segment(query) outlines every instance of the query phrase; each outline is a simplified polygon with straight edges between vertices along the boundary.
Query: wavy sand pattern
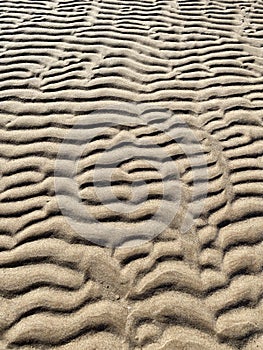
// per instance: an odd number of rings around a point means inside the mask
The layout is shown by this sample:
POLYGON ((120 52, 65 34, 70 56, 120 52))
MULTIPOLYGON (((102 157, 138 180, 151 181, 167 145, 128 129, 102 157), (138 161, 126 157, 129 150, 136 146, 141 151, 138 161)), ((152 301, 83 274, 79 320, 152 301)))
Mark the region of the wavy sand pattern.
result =
MULTIPOLYGON (((50 0, 28 1, 0 1, 0 167, 1 171, 0 234, 0 349, 106 350, 110 349, 161 350, 258 350, 263 348, 263 237, 262 233, 263 221, 263 130, 262 126, 263 90, 263 1, 223 0, 178 1, 166 0, 50 0), (61 142, 77 119, 102 106, 106 108, 114 103, 119 113, 125 113, 125 102, 142 102, 148 110, 162 107, 173 111, 169 128, 180 131, 184 126, 177 122, 178 116, 188 124, 198 137, 205 153, 208 166, 208 191, 203 212, 189 232, 182 234, 178 228, 193 187, 192 169, 184 152, 165 134, 149 125, 128 128, 112 127, 88 145, 79 164, 77 179, 82 199, 96 218, 109 223, 120 222, 123 228, 143 222, 155 211, 162 197, 161 179, 158 173, 139 160, 133 159, 120 165, 112 187, 119 198, 129 198, 129 184, 139 179, 144 178, 150 194, 140 209, 131 214, 114 215, 96 199, 91 181, 94 164, 109 145, 119 144, 128 134, 159 146, 176 162, 182 185, 182 206, 170 226, 158 237, 135 248, 113 249, 100 247, 78 236, 68 224, 57 205, 53 180, 55 158, 61 142)), ((193 200, 197 202, 203 197, 201 191, 193 200)), ((206 166, 200 162, 197 167, 206 166)))

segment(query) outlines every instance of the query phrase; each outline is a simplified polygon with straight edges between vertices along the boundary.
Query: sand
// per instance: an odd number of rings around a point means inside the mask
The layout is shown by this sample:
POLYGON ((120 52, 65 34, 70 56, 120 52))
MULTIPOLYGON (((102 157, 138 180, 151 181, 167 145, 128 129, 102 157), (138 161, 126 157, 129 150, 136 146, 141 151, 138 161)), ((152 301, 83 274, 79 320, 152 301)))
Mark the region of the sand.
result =
POLYGON ((55 0, 27 1, 0 1, 0 268, 0 349, 46 350, 258 350, 263 349, 263 233, 263 160, 262 156, 263 142, 262 113, 263 103, 263 0, 244 1, 98 0, 84 1, 55 0), (66 178, 64 166, 58 168, 57 160, 59 151, 65 159, 81 149, 82 154, 74 175, 75 187, 66 178), (177 201, 173 196, 174 188, 180 190, 180 201, 172 220, 165 221, 172 212, 177 201), (104 178, 111 168, 112 183, 102 183, 100 200, 95 190, 104 178), (111 190, 121 202, 113 212, 111 190), (85 222, 83 208, 90 213, 95 222, 85 222), (85 144, 85 134, 92 131, 97 136, 85 144), (94 180, 94 166, 100 164, 100 178, 94 180), (129 202, 135 189, 139 206, 129 202), (82 201, 81 208, 73 194, 76 189, 82 201), (125 204, 135 210, 117 212, 125 204), (104 125, 96 113, 103 109, 104 125), (154 216, 162 203, 165 211, 154 216), (72 129, 77 137, 72 139, 72 129))

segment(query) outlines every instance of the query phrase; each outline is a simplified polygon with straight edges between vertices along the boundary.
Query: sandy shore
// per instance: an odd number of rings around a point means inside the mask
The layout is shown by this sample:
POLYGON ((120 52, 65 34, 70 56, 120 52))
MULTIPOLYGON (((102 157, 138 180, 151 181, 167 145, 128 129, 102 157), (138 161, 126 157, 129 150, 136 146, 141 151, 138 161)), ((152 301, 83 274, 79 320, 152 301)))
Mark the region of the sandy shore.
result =
POLYGON ((111 0, 73 1, 63 0, 19 1, 0 1, 0 184, 0 349, 46 350, 263 350, 263 233, 263 160, 262 156, 263 142, 262 114, 263 102, 263 1, 232 1, 111 0), (78 155, 79 160, 74 175, 69 175, 69 162, 78 155), (92 218, 92 222, 85 221, 85 209, 92 218), (59 151, 63 163, 57 163, 59 151))

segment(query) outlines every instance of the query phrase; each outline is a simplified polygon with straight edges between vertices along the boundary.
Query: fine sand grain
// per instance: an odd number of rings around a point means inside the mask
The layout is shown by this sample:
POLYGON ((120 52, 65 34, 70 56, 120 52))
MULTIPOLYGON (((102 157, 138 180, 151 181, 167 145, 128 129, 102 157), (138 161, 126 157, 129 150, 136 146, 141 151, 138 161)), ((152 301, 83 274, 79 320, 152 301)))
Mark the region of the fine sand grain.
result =
MULTIPOLYGON (((179 0, 0 0, 0 331, 0 350, 238 350, 263 350, 263 152, 263 0, 221 0, 179 0), (64 192, 71 189, 66 180, 56 189, 54 175, 58 151, 69 130, 77 123, 80 133, 85 129, 88 116, 99 108, 114 109, 125 119, 130 117, 129 103, 143 104, 146 115, 161 108, 171 112, 169 119, 156 118, 154 124, 112 125, 102 133, 98 135, 88 143, 78 163, 75 178, 83 204, 97 221, 93 229, 97 238, 102 234, 100 222, 113 229, 118 226, 123 234, 118 244, 127 244, 126 234, 132 227, 135 233, 142 227, 155 227, 159 217, 151 219, 163 200, 163 181, 170 186, 172 163, 176 164, 178 185, 181 189, 180 205, 174 218, 160 234, 150 241, 146 233, 134 238, 137 246, 122 248, 103 247, 78 234, 62 214, 56 190, 67 206, 75 201, 64 192), (127 155, 130 149, 129 138, 145 143, 146 159, 131 158, 118 164, 112 175, 111 189, 120 201, 130 200, 135 181, 140 192, 148 190, 148 198, 138 197, 141 206, 132 212, 115 213, 100 201, 95 192, 93 178, 94 167, 109 147, 109 157, 127 155), (171 133, 183 135, 186 130, 195 136, 202 151, 189 152, 189 140, 180 135, 181 145, 172 140, 171 133), (191 201, 193 215, 202 202, 202 209, 186 232, 182 233, 181 226, 191 201), (148 162, 156 158, 156 165, 163 162, 156 149, 166 154, 167 174, 165 178, 148 162), (207 180, 196 175, 195 170, 207 169, 207 180), (195 180, 199 190, 193 195, 195 180)), ((105 185, 105 202, 110 202, 110 187, 105 185)), ((76 225, 82 220, 78 211, 73 209, 76 225)), ((76 140, 67 139, 66 143, 74 149, 76 140)), ((169 209, 174 202, 168 198, 169 209)))

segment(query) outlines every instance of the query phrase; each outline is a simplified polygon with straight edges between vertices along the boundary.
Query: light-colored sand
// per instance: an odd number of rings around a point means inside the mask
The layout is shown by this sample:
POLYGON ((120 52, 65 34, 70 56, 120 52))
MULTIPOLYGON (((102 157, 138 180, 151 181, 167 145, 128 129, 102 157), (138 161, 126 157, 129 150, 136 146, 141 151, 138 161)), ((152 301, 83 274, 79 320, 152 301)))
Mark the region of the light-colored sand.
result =
MULTIPOLYGON (((74 0, 4 1, 0 1, 0 242, 0 350, 12 349, 31 350, 51 349, 58 350, 263 350, 263 152, 263 48, 263 1, 221 0, 180 1, 164 0, 74 0), (146 110, 163 107, 173 112, 167 124, 160 118, 153 125, 113 126, 87 145, 78 165, 76 180, 82 200, 96 219, 121 227, 124 233, 132 226, 135 231, 143 223, 146 228, 162 199, 162 180, 159 173, 143 160, 131 159, 118 166, 114 174, 112 186, 114 194, 121 199, 130 199, 132 181, 144 180, 140 190, 148 189, 149 197, 135 212, 115 214, 99 202, 92 183, 94 166, 108 147, 119 145, 111 154, 125 154, 130 147, 124 142, 129 136, 161 148, 168 158, 167 163, 175 161, 181 186, 181 205, 174 220, 159 236, 134 248, 113 249, 97 246, 77 234, 62 215, 55 194, 54 177, 55 161, 60 145, 69 129, 78 121, 80 132, 89 112, 113 106, 121 115, 127 113, 127 102, 143 103, 146 110), (208 192, 202 213, 187 233, 181 233, 180 227, 192 195, 194 171, 191 166, 196 161, 196 168, 203 169, 205 165, 197 152, 190 157, 161 128, 183 134, 185 125, 177 121, 182 119, 200 142, 208 167, 208 192)), ((152 145, 146 153, 161 162, 152 145)), ((193 199, 197 206, 204 196, 202 189, 193 199)), ((110 193, 106 186, 105 197, 110 193)))

